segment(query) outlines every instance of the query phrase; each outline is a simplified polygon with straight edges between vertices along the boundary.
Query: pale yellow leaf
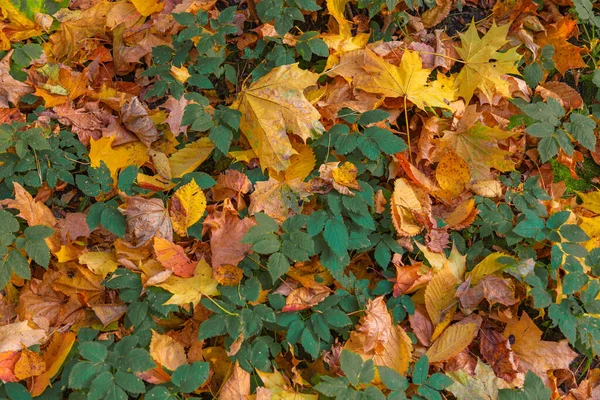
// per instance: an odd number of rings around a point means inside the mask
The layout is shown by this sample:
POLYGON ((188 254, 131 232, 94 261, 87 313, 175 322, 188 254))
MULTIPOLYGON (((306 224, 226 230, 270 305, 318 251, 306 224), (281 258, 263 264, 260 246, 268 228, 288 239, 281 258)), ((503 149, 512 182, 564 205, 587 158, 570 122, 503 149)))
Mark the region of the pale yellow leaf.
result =
POLYGON ((187 363, 187 357, 185 351, 184 346, 166 334, 160 334, 153 330, 152 331, 152 336, 150 344, 150 354, 154 361, 164 367, 172 371, 174 371, 180 366, 187 363))
POLYGON ((239 366, 237 361, 234 366, 231 374, 224 383, 220 390, 220 394, 219 398, 223 400, 247 400, 250 394, 250 374, 239 366))
POLYGON ((169 157, 169 162, 171 169, 172 178, 180 178, 187 173, 192 172, 204 161, 205 161, 212 152, 214 148, 214 144, 206 136, 196 141, 186 145, 183 149, 178 150, 169 157))
POLYGON ((24 346, 27 347, 39 344, 46 338, 46 332, 42 329, 34 329, 30 328, 27 321, 14 323, 5 325, 0 327, 0 352, 15 351, 20 351, 24 346))
POLYGON ((507 257, 512 259, 516 262, 517 261, 514 257, 501 253, 492 253, 485 258, 478 264, 473 269, 470 273, 466 274, 468 279, 470 276, 472 286, 476 284, 487 275, 493 274, 505 268, 506 264, 499 263, 498 259, 502 257, 507 257))

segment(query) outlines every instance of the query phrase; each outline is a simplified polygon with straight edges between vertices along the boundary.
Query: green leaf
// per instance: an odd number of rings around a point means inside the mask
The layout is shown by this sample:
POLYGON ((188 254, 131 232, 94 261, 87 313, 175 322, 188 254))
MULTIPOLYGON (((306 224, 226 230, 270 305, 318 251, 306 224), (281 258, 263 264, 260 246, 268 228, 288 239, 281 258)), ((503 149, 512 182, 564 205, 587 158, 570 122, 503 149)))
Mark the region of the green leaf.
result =
POLYGON ((74 365, 69 375, 69 387, 73 389, 80 389, 88 387, 100 371, 99 367, 93 363, 88 361, 81 361, 74 365))
POLYGON ((198 334, 198 340, 202 340, 221 335, 226 331, 225 322, 225 318, 221 314, 217 314, 212 316, 207 320, 203 322, 200 326, 198 334))
POLYGON ((317 358, 319 354, 320 346, 319 340, 313 332, 305 328, 301 336, 301 343, 304 348, 308 354, 310 354, 313 358, 317 358))
POLYGON ((331 308, 324 311, 323 314, 327 323, 332 327, 341 328, 348 326, 352 324, 352 320, 348 316, 347 314, 338 309, 331 308))
POLYGON ((25 244, 25 250, 28 256, 41 266, 47 269, 50 259, 50 251, 44 239, 37 240, 27 240, 25 244))
POLYGON ((193 362, 195 363, 182 365, 172 374, 172 382, 180 388, 183 393, 191 393, 202 385, 208 378, 210 370, 209 362, 193 362))
POLYGON ((107 356, 107 348, 102 344, 98 342, 87 342, 79 344, 79 352, 82 357, 89 361, 97 363, 97 362, 101 362, 105 360, 107 356))
POLYGON ((393 369, 388 367, 382 366, 377 367, 379 375, 382 382, 388 389, 393 390, 398 390, 402 391, 406 390, 409 386, 408 380, 403 376, 393 369))
POLYGON ((345 349, 343 349, 340 356, 340 366, 342 371, 346 376, 348 380, 351 384, 355 386, 359 384, 359 379, 363 364, 363 361, 360 355, 345 349))
POLYGON ((275 283, 277 279, 285 274, 290 269, 290 264, 286 256, 279 252, 272 254, 269 258, 267 266, 268 270, 273 282, 275 283))
POLYGON ((327 243, 333 252, 338 256, 342 257, 347 253, 349 241, 347 229, 345 225, 341 219, 335 218, 329 218, 325 225, 324 234, 324 238, 327 243))
POLYGON ((577 242, 582 242, 587 241, 591 238, 578 226, 573 224, 563 225, 560 229, 560 233, 563 237, 569 241, 579 243, 577 242))
POLYGON ((332 397, 343 398, 342 396, 347 392, 349 383, 346 377, 341 377, 335 378, 327 376, 321 376, 322 381, 313 387, 318 391, 326 396, 332 397))
POLYGON ((538 150, 540 154, 540 157, 543 163, 547 162, 550 159, 558 154, 559 147, 557 142, 554 137, 543 137, 538 143, 538 150))
POLYGON ((126 229, 126 220, 124 216, 119 212, 117 208, 109 207, 105 207, 101 214, 101 218, 100 219, 103 226, 108 230, 121 238, 124 237, 126 229))
POLYGON ((19 229, 19 224, 17 219, 10 213, 4 210, 0 210, 0 232, 17 232, 19 229))
POLYGON ((540 377, 531 371, 528 371, 526 375, 523 390, 501 389, 498 392, 498 400, 550 400, 552 394, 550 389, 546 387, 540 377))
POLYGON ((20 277, 26 279, 31 279, 31 271, 29 265, 29 263, 25 257, 16 249, 12 249, 7 258, 6 263, 11 267, 13 272, 20 277))
POLYGON ((576 339, 577 334, 576 330, 577 322, 570 309, 566 301, 565 301, 560 304, 553 304, 549 306, 548 313, 549 317, 553 320, 555 325, 558 325, 561 331, 569 341, 570 343, 574 344, 576 339))
POLYGON ((24 233, 25 238, 29 240, 33 240, 44 239, 50 236, 54 233, 54 229, 48 226, 42 225, 36 225, 25 228, 24 233))
POLYGON ((180 398, 173 394, 172 394, 165 388, 161 386, 156 386, 153 388, 145 394, 144 399, 161 400, 177 400, 180 398))
POLYGON ((322 210, 318 210, 310 214, 308 218, 307 225, 307 231, 309 235, 314 237, 320 233, 324 228, 326 221, 327 223, 328 216, 326 212, 322 210))
POLYGON ((582 146, 591 151, 594 151, 596 144, 596 138, 594 131, 596 124, 592 119, 585 115, 575 113, 570 115, 570 123, 565 123, 564 127, 582 146))
POLYGON ((216 148, 224 154, 227 154, 233 138, 233 134, 230 129, 222 125, 218 125, 210 129, 209 139, 215 144, 216 148))
POLYGON ((439 391, 440 391, 449 386, 453 384, 453 379, 446 375, 442 373, 435 373, 427 379, 426 384, 427 385, 439 391))
POLYGON ((429 367, 428 358, 427 356, 422 356, 415 364, 412 379, 413 383, 419 385, 423 384, 426 380, 428 376, 429 367))
POLYGON ((27 390, 24 386, 18 383, 12 382, 6 382, 4 386, 9 399, 27 400, 31 400, 32 398, 31 394, 27 390))
POLYGON ((360 116, 358 120, 358 124, 365 126, 376 122, 383 121, 391 115, 383 110, 377 109, 375 110, 367 111, 360 116))
POLYGON ((147 350, 140 348, 134 348, 125 355, 122 364, 126 370, 130 370, 132 372, 143 372, 151 369, 157 366, 152 359, 152 358, 147 350))

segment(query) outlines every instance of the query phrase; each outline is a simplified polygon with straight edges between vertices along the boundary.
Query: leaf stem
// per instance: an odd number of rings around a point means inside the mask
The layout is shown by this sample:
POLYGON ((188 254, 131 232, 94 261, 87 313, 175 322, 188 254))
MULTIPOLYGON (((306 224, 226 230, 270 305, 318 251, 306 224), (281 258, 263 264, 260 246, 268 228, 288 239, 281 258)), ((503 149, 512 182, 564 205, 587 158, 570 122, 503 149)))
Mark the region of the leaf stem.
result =
POLYGON ((239 314, 237 313, 233 313, 229 311, 224 308, 219 304, 211 297, 207 295, 204 296, 207 298, 215 305, 221 310, 225 313, 231 316, 239 316, 239 314))

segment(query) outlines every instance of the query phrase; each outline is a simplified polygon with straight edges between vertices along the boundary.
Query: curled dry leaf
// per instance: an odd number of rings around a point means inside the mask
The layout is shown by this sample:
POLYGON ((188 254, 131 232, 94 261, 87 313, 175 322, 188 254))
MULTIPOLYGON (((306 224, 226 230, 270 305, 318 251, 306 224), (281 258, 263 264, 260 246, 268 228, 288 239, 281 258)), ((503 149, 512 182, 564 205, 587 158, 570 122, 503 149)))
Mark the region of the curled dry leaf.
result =
POLYGON ((189 183, 180 187, 172 196, 170 204, 169 211, 173 228, 178 235, 183 236, 187 236, 187 229, 199 221, 206 209, 206 198, 203 191, 199 187, 193 178, 189 183))
POLYGON ((365 314, 361 319, 361 323, 355 331, 351 332, 350 338, 343 347, 346 349, 352 351, 360 355, 364 360, 372 359, 377 366, 385 366, 393 369, 402 375, 407 372, 411 357, 412 349, 412 343, 410 339, 403 329, 398 325, 393 325, 392 320, 385 303, 384 297, 382 296, 373 300, 369 300, 366 307, 365 314))
POLYGON ((121 109, 121 118, 125 126, 138 137, 140 141, 148 147, 159 138, 159 133, 153 122, 148 115, 148 113, 138 98, 139 97, 134 97, 131 102, 123 105, 121 109))
POLYGON ((417 263, 407 266, 395 265, 396 271, 396 278, 394 284, 394 290, 393 292, 394 298, 404 294, 411 293, 426 285, 432 279, 432 273, 430 269, 422 263, 417 263))
POLYGON ((320 178, 327 182, 332 184, 333 188, 340 193, 344 195, 352 196, 356 195, 349 189, 360 190, 360 186, 356 179, 357 171, 357 167, 353 164, 349 162, 344 162, 340 167, 339 162, 332 162, 321 165, 319 169, 320 178))
POLYGON ((10 50, 0 61, 0 108, 9 108, 11 103, 15 106, 17 106, 21 98, 27 94, 34 92, 34 89, 29 85, 23 82, 17 80, 12 77, 9 72, 10 68, 10 61, 14 50, 10 50))
POLYGON ((152 238, 157 237, 165 239, 169 241, 173 241, 173 230, 171 220, 168 213, 161 199, 147 199, 137 196, 125 197, 125 206, 119 209, 126 217, 127 227, 126 234, 126 238, 129 244, 135 248, 142 246, 152 238))
POLYGON ((76 336, 75 332, 55 332, 52 336, 49 344, 45 349, 42 354, 46 367, 46 371, 34 379, 30 388, 30 393, 34 396, 40 396, 48 386, 52 378, 57 375, 71 350, 75 342, 76 336))
POLYGON ((156 258, 166 269, 173 271, 174 274, 180 277, 189 278, 193 276, 196 266, 188 257, 182 247, 163 238, 155 237, 153 246, 156 258))
POLYGON ((224 173, 220 174, 216 181, 216 185, 211 188, 213 201, 222 201, 227 198, 232 199, 236 199, 238 205, 238 209, 242 209, 244 204, 242 196, 252 190, 252 184, 246 175, 236 170, 229 169, 224 173))
POLYGON ((512 349, 509 339, 504 336, 490 327, 483 327, 479 335, 480 345, 480 352, 485 361, 488 363, 496 375, 508 382, 512 382, 517 377, 518 369, 518 359, 512 349))
POLYGON ((392 219, 397 234, 401 236, 413 236, 421 232, 423 228, 422 222, 428 219, 431 212, 431 200, 424 189, 410 182, 403 178, 399 178, 395 182, 391 203, 392 219))
POLYGON ((319 287, 302 287, 292 290, 286 299, 286 303, 282 310, 284 312, 291 312, 303 310, 310 308, 318 304, 330 295, 333 292, 327 287, 322 285, 319 287))

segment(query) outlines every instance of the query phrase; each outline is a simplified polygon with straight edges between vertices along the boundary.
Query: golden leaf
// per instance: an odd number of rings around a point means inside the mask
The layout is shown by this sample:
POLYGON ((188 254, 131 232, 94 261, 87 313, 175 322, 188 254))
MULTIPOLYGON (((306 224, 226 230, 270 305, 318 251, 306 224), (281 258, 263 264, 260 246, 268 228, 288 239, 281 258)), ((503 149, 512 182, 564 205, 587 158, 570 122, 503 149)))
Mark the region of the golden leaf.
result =
POLYGON ((169 156, 169 162, 171 169, 172 178, 180 178, 184 175, 195 170, 203 161, 207 159, 214 149, 214 145, 207 136, 189 144, 169 156))
POLYGON ((0 327, 0 352, 15 351, 21 350, 23 345, 27 347, 39 344, 46 338, 46 332, 42 329, 34 329, 30 328, 27 321, 23 321, 5 325, 0 327))
POLYGON ((459 94, 468 104, 472 97, 475 90, 479 89, 490 102, 494 94, 498 93, 507 98, 511 97, 508 82, 502 77, 507 74, 519 74, 516 64, 521 59, 521 55, 517 53, 516 47, 502 53, 497 51, 508 42, 506 36, 511 24, 503 25, 499 27, 494 23, 488 32, 480 39, 475 23, 471 22, 466 33, 459 33, 462 46, 455 49, 465 63, 455 82, 459 94))
POLYGON ((78 259, 81 264, 85 264, 93 273, 99 275, 104 278, 110 273, 114 271, 118 268, 119 264, 117 261, 116 257, 113 253, 105 252, 88 252, 80 255, 78 259))
POLYGON ((158 364, 172 371, 174 371, 180 366, 187 363, 187 358, 184 347, 182 344, 176 341, 168 335, 164 334, 160 334, 153 330, 152 331, 152 336, 149 349, 152 359, 158 364))
POLYGON ((199 187, 193 178, 189 183, 180 187, 172 196, 169 210, 173 227, 176 233, 182 236, 187 236, 187 228, 193 225, 200 220, 206 208, 206 198, 202 190, 199 187))
POLYGON ((436 179, 443 192, 439 193, 441 196, 450 200, 459 196, 466 188, 470 180, 470 172, 468 164, 459 156, 453 151, 447 151, 444 154, 438 164, 435 173, 436 179))
POLYGON ((366 307, 365 315, 361 320, 361 324, 356 331, 351 332, 350 338, 343 347, 360 355, 364 360, 373 359, 376 366, 385 366, 393 369, 402 374, 406 374, 411 359, 412 347, 412 343, 410 339, 403 329, 398 325, 394 326, 392 320, 385 303, 384 297, 381 296, 373 300, 369 300, 366 307))
POLYGON ((241 400, 248 400, 250 393, 250 374, 239 366, 238 361, 234 365, 232 373, 223 384, 220 390, 220 399, 241 400))
POLYGON ((146 17, 156 12, 160 12, 163 8, 165 4, 164 2, 158 2, 158 0, 130 0, 140 14, 145 17, 146 17))
POLYGON ((502 257, 507 257, 512 259, 516 262, 517 261, 514 257, 501 253, 497 252, 490 254, 486 257, 474 267, 472 271, 467 274, 467 278, 471 278, 471 284, 474 285, 478 283, 482 279, 486 276, 493 274, 505 268, 507 264, 502 264, 498 262, 498 259, 502 257))
POLYGON ((320 136, 325 129, 320 122, 320 114, 304 96, 303 91, 308 87, 316 84, 319 75, 299 68, 297 64, 277 67, 242 91, 231 108, 238 110, 242 113, 240 128, 258 157, 262 169, 268 168, 277 171, 286 170, 289 166, 291 157, 298 152, 293 149, 287 132, 292 132, 305 140, 320 136))
POLYGON ((404 97, 419 108, 424 110, 426 106, 432 107, 449 108, 448 104, 455 99, 454 90, 446 81, 439 79, 428 84, 427 80, 431 71, 422 67, 422 62, 418 53, 407 49, 403 55, 399 66, 392 65, 367 48, 365 52, 365 64, 363 68, 368 73, 355 76, 355 86, 359 89, 371 93, 378 93, 386 97, 395 98, 404 97))
POLYGON ((444 320, 447 314, 454 311, 457 301, 454 296, 456 291, 456 286, 459 281, 448 266, 444 266, 441 270, 434 274, 432 279, 428 284, 425 290, 425 303, 427 311, 432 322, 435 326, 444 320))
POLYGON ((315 394, 306 394, 297 392, 292 388, 290 383, 285 376, 284 376, 275 368, 273 373, 263 372, 257 369, 256 371, 265 386, 257 388, 257 393, 264 397, 261 398, 288 400, 316 400, 320 397, 315 394))
POLYGON ((21 356, 15 365, 14 372, 15 376, 20 380, 23 380, 32 377, 36 377, 40 375, 46 371, 46 363, 38 353, 29 350, 25 348, 21 352, 21 356))
POLYGON ((113 136, 103 137, 98 140, 90 139, 90 150, 89 155, 91 163, 91 167, 98 168, 101 166, 101 161, 105 163, 109 170, 113 179, 114 184, 117 185, 117 179, 118 171, 132 165, 140 166, 149 160, 148 151, 147 147, 142 142, 133 142, 117 146, 113 149, 112 144, 115 139, 114 135, 113 136))
POLYGON ((210 296, 220 295, 220 293, 217 289, 218 282, 212 278, 212 269, 203 258, 197 265, 193 277, 189 278, 183 278, 175 276, 170 276, 165 282, 156 285, 174 294, 168 301, 164 303, 165 305, 174 304, 181 306, 186 306, 189 302, 196 306, 200 301, 203 295, 210 296))
POLYGON ((233 265, 228 264, 224 264, 216 267, 213 274, 215 279, 220 285, 227 286, 235 286, 240 282, 243 277, 243 269, 233 265))
POLYGON ((431 363, 446 361, 454 357, 468 346, 478 334, 479 327, 481 323, 481 319, 470 322, 465 322, 466 319, 447 328, 428 350, 426 354, 428 357, 431 363))
POLYGON ((428 195, 424 189, 411 183, 404 178, 400 178, 395 181, 394 190, 391 201, 392 220, 398 236, 414 236, 423 230, 422 218, 427 218, 431 212, 431 201, 428 195))

